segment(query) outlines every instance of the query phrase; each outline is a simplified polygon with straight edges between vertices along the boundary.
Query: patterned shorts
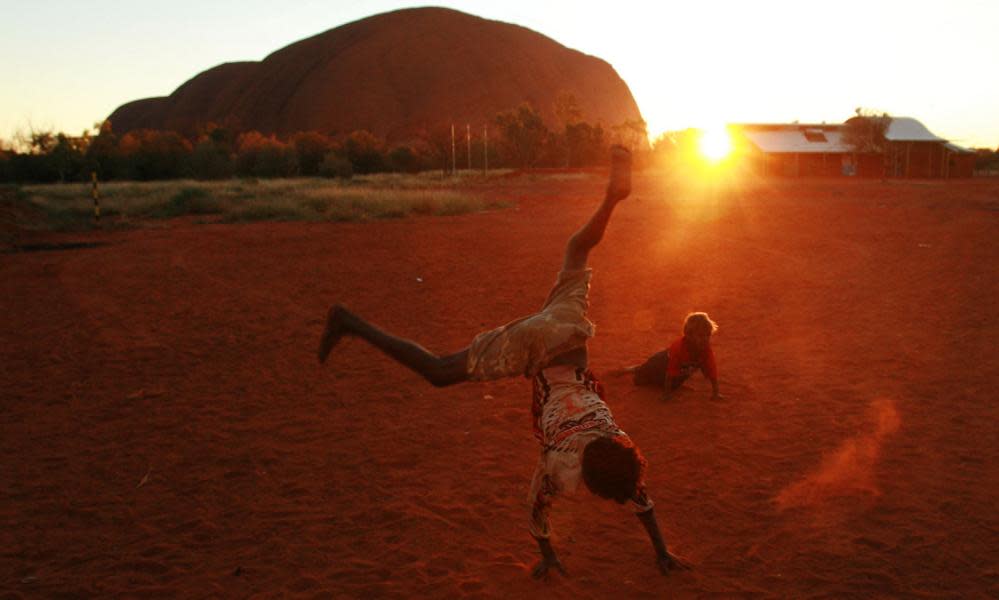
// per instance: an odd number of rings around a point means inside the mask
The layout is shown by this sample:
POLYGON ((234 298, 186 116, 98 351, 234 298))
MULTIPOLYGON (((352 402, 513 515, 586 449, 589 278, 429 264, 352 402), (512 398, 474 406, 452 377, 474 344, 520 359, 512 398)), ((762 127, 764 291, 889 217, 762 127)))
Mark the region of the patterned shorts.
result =
POLYGON ((595 328, 593 323, 587 319, 589 281, 592 273, 590 269, 561 271, 543 307, 539 312, 478 335, 470 345, 466 369, 470 380, 490 380, 519 375, 532 377, 558 355, 585 345, 587 339, 593 336, 595 328))

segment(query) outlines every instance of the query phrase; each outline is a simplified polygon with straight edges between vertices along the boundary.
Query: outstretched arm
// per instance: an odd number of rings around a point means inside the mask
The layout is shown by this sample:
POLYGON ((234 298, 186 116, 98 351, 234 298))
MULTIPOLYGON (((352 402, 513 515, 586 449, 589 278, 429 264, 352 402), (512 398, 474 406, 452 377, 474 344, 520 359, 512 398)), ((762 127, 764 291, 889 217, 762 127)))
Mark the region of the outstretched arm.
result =
POLYGON ((706 350, 706 354, 703 366, 701 367, 701 371, 710 382, 712 386, 712 398, 717 399, 722 399, 724 398, 719 391, 717 367, 716 360, 712 349, 709 345, 706 350))
POLYGON ((658 565, 662 573, 666 574, 671 570, 689 570, 690 566, 685 562, 669 552, 663 539, 656 520, 653 507, 648 510, 636 514, 649 536, 655 551, 658 565))
POLYGON ((551 569, 558 570, 562 575, 566 575, 565 570, 555 553, 550 542, 550 524, 549 515, 551 508, 554 489, 549 476, 543 475, 533 503, 529 530, 536 541, 541 552, 542 558, 535 566, 532 572, 533 577, 537 579, 547 579, 551 569))
POLYGON ((564 257, 563 270, 577 270, 585 268, 590 250, 600 242, 615 206, 631 193, 631 153, 622 146, 614 146, 611 150, 611 171, 605 198, 590 219, 576 232, 569 238, 564 257))

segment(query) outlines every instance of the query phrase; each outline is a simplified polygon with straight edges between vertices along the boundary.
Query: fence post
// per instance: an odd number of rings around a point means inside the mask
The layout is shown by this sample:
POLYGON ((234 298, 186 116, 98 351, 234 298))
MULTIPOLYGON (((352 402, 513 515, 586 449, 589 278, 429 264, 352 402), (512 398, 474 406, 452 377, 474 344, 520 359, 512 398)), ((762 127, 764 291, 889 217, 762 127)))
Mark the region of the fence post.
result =
POLYGON ((97 175, 96 171, 92 171, 91 175, 92 177, 92 195, 94 210, 94 218, 95 224, 100 224, 100 212, 99 195, 97 175))

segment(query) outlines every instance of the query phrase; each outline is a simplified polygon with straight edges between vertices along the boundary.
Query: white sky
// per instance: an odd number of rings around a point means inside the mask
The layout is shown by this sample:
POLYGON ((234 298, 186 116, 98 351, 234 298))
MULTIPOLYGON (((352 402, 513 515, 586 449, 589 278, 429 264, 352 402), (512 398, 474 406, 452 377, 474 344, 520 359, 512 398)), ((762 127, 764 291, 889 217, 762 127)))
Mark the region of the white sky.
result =
MULTIPOLYGON (((466 0, 437 3, 480 16, 524 25, 568 46, 607 60, 629 85, 652 133, 733 122, 842 122, 859 106, 920 119, 932 132, 966 146, 999 147, 999 0, 842 0, 822 3, 805 0, 696 0, 672 1, 466 0)), ((369 0, 0 0, 0 138, 9 140, 17 130, 52 129, 77 134, 109 115, 118 105, 140 98, 167 95, 195 74, 223 62, 259 59, 290 43, 369 15, 424 3, 369 0)))

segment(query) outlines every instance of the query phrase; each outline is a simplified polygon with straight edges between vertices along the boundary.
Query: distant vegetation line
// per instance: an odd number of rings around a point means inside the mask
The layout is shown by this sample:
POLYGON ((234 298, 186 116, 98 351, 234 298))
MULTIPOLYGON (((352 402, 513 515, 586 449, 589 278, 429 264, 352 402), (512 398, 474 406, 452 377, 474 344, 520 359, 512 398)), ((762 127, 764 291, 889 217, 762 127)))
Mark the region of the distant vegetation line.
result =
POLYGON ((440 173, 485 171, 498 168, 572 168, 604 165, 610 144, 619 142, 641 151, 649 146, 643 121, 627 122, 605 129, 603 125, 586 122, 572 95, 559 98, 560 125, 551 130, 534 107, 527 103, 496 115, 491 123, 471 129, 462 124, 442 124, 422 132, 406 142, 391 143, 365 130, 334 134, 314 131, 299 132, 284 138, 255 131, 243 131, 234 125, 208 123, 186 134, 171 130, 141 129, 118 134, 108 120, 77 137, 50 131, 35 131, 19 134, 11 145, 0 142, 0 183, 42 183, 88 181, 94 173, 99 180, 154 181, 172 179, 224 180, 236 177, 280 178, 317 176, 343 179, 370 173, 414 173, 436 169, 440 173))
MULTIPOLYGON (((115 182, 99 187, 100 223, 101 228, 128 228, 145 226, 159 220, 180 217, 195 217, 197 221, 232 223, 263 221, 295 221, 328 222, 361 221, 423 215, 455 215, 509 207, 511 203, 491 200, 473 191, 455 189, 454 180, 443 180, 438 173, 409 175, 377 175, 357 177, 350 181, 309 178, 263 180, 235 179, 219 182, 184 180, 153 182, 115 182)), ((49 184, 13 187, 14 194, 5 194, 19 229, 51 231, 81 231, 97 227, 89 184, 49 184)))

